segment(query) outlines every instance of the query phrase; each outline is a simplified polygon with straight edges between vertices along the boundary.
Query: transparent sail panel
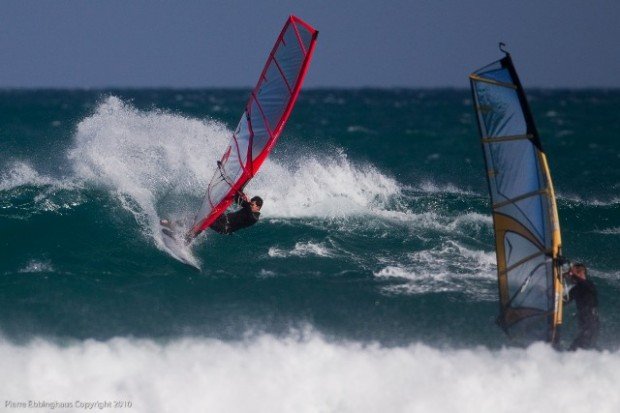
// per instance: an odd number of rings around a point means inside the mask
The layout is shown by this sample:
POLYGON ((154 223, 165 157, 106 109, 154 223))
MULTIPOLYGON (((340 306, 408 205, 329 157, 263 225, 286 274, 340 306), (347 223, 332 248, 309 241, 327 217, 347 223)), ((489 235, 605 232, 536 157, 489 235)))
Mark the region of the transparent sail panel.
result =
POLYGON ((312 56, 318 32, 295 16, 291 16, 285 24, 269 56, 256 86, 250 95, 244 112, 231 138, 230 144, 215 169, 201 207, 196 215, 192 230, 196 232, 206 229, 231 203, 237 191, 242 190, 248 180, 252 178, 277 140, 299 93, 307 67, 312 56))
POLYGON ((494 216, 502 313, 500 317, 503 327, 511 335, 518 335, 527 340, 549 339, 553 325, 551 321, 554 308, 553 260, 550 256, 553 244, 550 217, 549 186, 541 159, 541 151, 537 134, 524 95, 509 57, 508 56, 477 71, 470 76, 474 101, 481 137, 494 216))

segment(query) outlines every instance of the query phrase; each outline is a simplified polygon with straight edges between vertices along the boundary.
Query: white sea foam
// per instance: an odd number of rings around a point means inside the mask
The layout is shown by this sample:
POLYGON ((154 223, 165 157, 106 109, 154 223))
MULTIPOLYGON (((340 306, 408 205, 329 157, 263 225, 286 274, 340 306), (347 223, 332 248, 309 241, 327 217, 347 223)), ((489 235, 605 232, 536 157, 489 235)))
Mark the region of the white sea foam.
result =
POLYGON ((265 216, 284 218, 304 218, 308 217, 337 218, 371 213, 376 210, 383 210, 392 199, 400 194, 400 186, 395 180, 383 174, 371 165, 356 165, 350 162, 342 151, 334 155, 326 156, 313 155, 299 159, 291 159, 283 161, 267 161, 259 175, 248 185, 248 191, 261 194, 265 202, 265 216))
MULTIPOLYGON (((344 412, 407 412, 520 413, 525 411, 574 413, 588 411, 615 413, 620 409, 620 393, 616 390, 620 377, 620 353, 586 351, 559 353, 540 343, 525 349, 488 350, 483 348, 463 350, 437 349, 420 344, 389 348, 352 342, 327 341, 315 333, 302 333, 283 338, 261 336, 241 342, 226 342, 209 339, 178 339, 163 345, 152 341, 119 338, 104 342, 86 341, 60 346, 41 340, 22 346, 0 342, 0 357, 2 361, 3 403, 37 401, 58 402, 128 401, 133 412, 344 412)), ((76 407, 69 411, 84 411, 76 407)))
POLYGON ((620 285, 620 270, 602 270, 595 268, 590 268, 589 273, 593 278, 598 279, 604 279, 615 285, 620 285))
POLYGON ((2 175, 0 175, 0 190, 6 191, 23 186, 50 186, 55 187, 52 189, 69 189, 74 187, 75 183, 69 179, 59 179, 44 175, 35 170, 32 166, 27 163, 17 161, 12 163, 2 175))
MULTIPOLYGON (((199 203, 213 171, 216 160, 220 158, 232 132, 220 123, 208 120, 198 120, 156 110, 143 112, 115 97, 111 96, 100 103, 93 114, 79 123, 75 136, 75 145, 69 154, 77 177, 108 187, 138 219, 154 234, 161 206, 169 199, 192 198, 199 203)), ((351 163, 343 150, 327 155, 323 153, 302 154, 284 159, 271 157, 265 163, 260 172, 248 185, 245 192, 261 195, 265 201, 263 216, 267 218, 305 218, 312 217, 332 219, 369 214, 402 221, 414 221, 425 220, 424 216, 413 214, 403 208, 395 208, 404 187, 372 165, 351 163)), ((438 185, 426 180, 416 190, 432 193, 442 192, 469 195, 473 193, 450 184, 438 185)), ((170 209, 191 215, 197 206, 177 205, 170 209)))
MULTIPOLYGON (((79 190, 81 187, 79 181, 71 177, 58 178, 42 174, 33 167, 27 163, 15 161, 0 175, 0 191, 15 191, 15 193, 20 193, 21 189, 28 188, 29 191, 34 188, 35 193, 29 193, 33 200, 31 212, 52 212, 61 211, 73 208, 82 202, 82 198, 79 190), (73 191, 69 195, 65 194, 57 197, 58 191, 73 191)), ((22 209, 22 213, 26 211, 22 209)))
POLYGON ((467 214, 460 215, 454 218, 447 226, 448 229, 456 229, 463 226, 480 228, 483 227, 492 227, 492 219, 491 215, 484 215, 477 213, 465 213, 467 214))
POLYGON ((453 235, 471 236, 472 230, 477 233, 481 231, 492 231, 492 220, 490 216, 470 212, 460 215, 452 216, 440 214, 432 211, 417 213, 406 210, 404 211, 381 210, 374 211, 374 215, 386 221, 403 226, 409 229, 411 233, 423 238, 428 230, 442 234, 453 235))
MULTIPOLYGON (((232 132, 219 122, 198 120, 156 110, 143 112, 113 96, 101 102, 93 114, 78 124, 74 139, 74 147, 68 154, 76 176, 81 179, 109 189, 125 209, 133 213, 147 237, 152 237, 159 248, 164 249, 159 230, 159 220, 164 214, 173 219, 191 219, 199 204, 217 161, 223 152, 232 132)), ((248 194, 260 194, 265 201, 263 216, 267 218, 336 218, 385 211, 392 200, 401 193, 397 181, 386 176, 370 165, 356 165, 350 162, 342 151, 328 156, 313 155, 283 160, 268 159, 257 176, 245 189, 248 194)))
POLYGON ((353 133, 372 134, 376 134, 376 132, 365 127, 358 125, 351 125, 346 128, 348 133, 353 133))
POLYGON ((42 260, 32 259, 22 268, 17 271, 23 274, 28 274, 46 272, 50 272, 54 271, 51 261, 46 259, 42 260))
MULTIPOLYGON (((181 220, 185 224, 192 219, 206 188, 216 163, 230 139, 231 131, 220 123, 209 120, 198 120, 156 110, 141 111, 115 97, 108 97, 99 104, 92 115, 80 122, 75 133, 73 149, 68 154, 77 178, 108 189, 118 200, 120 204, 134 215, 147 238, 152 238, 159 248, 164 249, 158 222, 163 217, 181 220)), ((342 150, 331 153, 303 153, 303 148, 296 155, 284 158, 272 157, 267 160, 259 173, 249 184, 245 191, 250 195, 259 194, 265 202, 262 212, 264 219, 284 220, 313 218, 332 220, 370 215, 380 220, 364 220, 365 225, 386 225, 376 221, 383 221, 415 229, 426 228, 449 232, 473 226, 488 225, 490 218, 470 212, 456 218, 439 216, 434 211, 415 213, 406 208, 407 196, 403 194, 403 186, 371 165, 352 162, 342 150)), ((440 187, 427 180, 417 189, 429 193, 445 192, 468 195, 472 193, 449 184, 440 187)), ((282 250, 280 245, 269 252, 274 257, 283 255, 322 254, 326 252, 297 247, 290 251, 282 250)))
POLYGON ((461 292, 473 296, 480 300, 496 300, 495 277, 496 263, 495 254, 491 252, 470 249, 454 241, 447 241, 434 249, 418 251, 396 261, 393 257, 383 257, 382 262, 387 265, 374 273, 375 277, 393 279, 400 282, 384 287, 385 291, 391 293, 422 294, 433 292, 461 292))
POLYGON ((469 189, 463 189, 451 183, 439 185, 432 181, 423 181, 423 182, 416 186, 411 187, 411 189, 431 193, 446 193, 468 195, 478 195, 469 189))
POLYGON ((212 173, 212 167, 223 151, 229 136, 228 130, 218 122, 197 120, 159 111, 142 112, 113 96, 100 103, 94 114, 86 118, 78 124, 74 139, 75 145, 68 155, 73 164, 75 174, 82 179, 107 188, 118 197, 120 203, 135 216, 147 235, 153 237, 159 248, 164 248, 159 229, 161 215, 172 210, 181 212, 180 216, 166 216, 166 218, 182 218, 196 209, 183 204, 185 199, 200 198, 212 173))
POLYGON ((620 227, 612 227, 614 228, 609 228, 598 230, 592 231, 595 233, 607 235, 616 235, 620 234, 620 227))
MULTIPOLYGON (((231 132, 219 122, 201 121, 159 111, 142 112, 114 97, 109 97, 100 104, 94 114, 79 123, 75 137, 75 147, 69 154, 77 176, 104 185, 129 197, 148 215, 153 214, 162 192, 170 191, 201 197, 213 172, 213 168, 228 143, 231 132)), ((331 156, 320 156, 315 155, 282 161, 267 160, 260 173, 248 186, 247 192, 261 194, 266 203, 263 214, 268 217, 342 216, 380 206, 400 191, 398 183, 371 166, 357 166, 349 162, 345 154, 341 152, 331 156)))
POLYGON ((312 256, 323 257, 333 257, 335 252, 323 243, 317 243, 309 241, 307 242, 297 242, 294 247, 295 248, 289 250, 278 247, 271 247, 268 251, 268 255, 273 258, 300 257, 312 256))
POLYGON ((566 200, 577 203, 582 204, 594 206, 612 206, 620 204, 620 197, 616 196, 612 196, 607 199, 603 199, 597 198, 587 199, 582 197, 578 195, 574 195, 561 193, 557 197, 562 200, 566 200))

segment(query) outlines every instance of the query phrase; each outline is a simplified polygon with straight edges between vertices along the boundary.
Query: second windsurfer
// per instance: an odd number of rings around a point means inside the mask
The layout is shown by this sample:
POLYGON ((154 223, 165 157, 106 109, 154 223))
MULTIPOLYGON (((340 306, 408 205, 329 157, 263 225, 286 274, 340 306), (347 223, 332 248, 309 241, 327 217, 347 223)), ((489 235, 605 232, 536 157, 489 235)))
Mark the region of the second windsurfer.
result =
POLYGON ((596 348, 596 342, 598 337, 599 331, 598 298, 597 290, 592 281, 587 278, 587 269, 585 265, 580 263, 576 263, 570 266, 570 270, 562 275, 576 285, 570 289, 567 302, 575 301, 577 309, 577 313, 579 328, 579 333, 568 349, 572 351, 579 349, 589 349, 596 348))

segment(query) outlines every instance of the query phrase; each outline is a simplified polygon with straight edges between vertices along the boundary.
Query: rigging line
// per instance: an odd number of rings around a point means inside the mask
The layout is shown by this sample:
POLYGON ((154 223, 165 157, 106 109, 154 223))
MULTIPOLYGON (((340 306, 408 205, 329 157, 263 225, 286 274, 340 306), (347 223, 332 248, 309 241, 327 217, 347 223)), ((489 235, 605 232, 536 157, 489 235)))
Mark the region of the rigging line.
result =
POLYGON ((226 176, 224 171, 223 169, 223 165, 221 161, 217 161, 217 166, 220 173, 221 178, 232 188, 232 187, 234 184, 234 182, 231 182, 229 178, 229 177, 226 176))
MULTIPOLYGON (((223 170, 223 165, 221 161, 217 161, 218 170, 219 170, 222 180, 227 183, 230 187, 232 189, 235 183, 230 181, 228 177, 225 174, 223 170)), ((237 196, 237 194, 241 195, 245 195, 241 189, 237 189, 235 193, 237 196)))
POLYGON ((476 74, 470 74, 470 79, 494 85, 499 86, 505 87, 517 90, 517 85, 511 83, 503 82, 498 81, 481 77, 476 74))
POLYGON ((525 279, 512 297, 506 304, 506 305, 502 307, 505 309, 509 308, 511 304, 516 298, 516 297, 522 293, 527 285, 528 285, 534 274, 537 270, 543 264, 539 264, 539 265, 535 267, 525 279))

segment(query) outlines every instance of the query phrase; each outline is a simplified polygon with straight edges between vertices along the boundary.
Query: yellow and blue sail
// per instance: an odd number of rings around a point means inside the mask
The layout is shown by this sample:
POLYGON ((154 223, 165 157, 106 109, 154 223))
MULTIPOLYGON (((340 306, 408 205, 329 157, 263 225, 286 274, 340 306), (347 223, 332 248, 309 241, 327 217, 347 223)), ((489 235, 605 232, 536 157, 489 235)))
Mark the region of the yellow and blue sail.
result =
POLYGON ((486 167, 486 172, 491 200, 495 235, 500 306, 498 323, 508 335, 523 343, 538 341, 556 342, 562 318, 562 286, 559 261, 561 250, 561 240, 555 196, 547 160, 524 92, 510 56, 507 52, 505 57, 478 70, 469 75, 486 167))

